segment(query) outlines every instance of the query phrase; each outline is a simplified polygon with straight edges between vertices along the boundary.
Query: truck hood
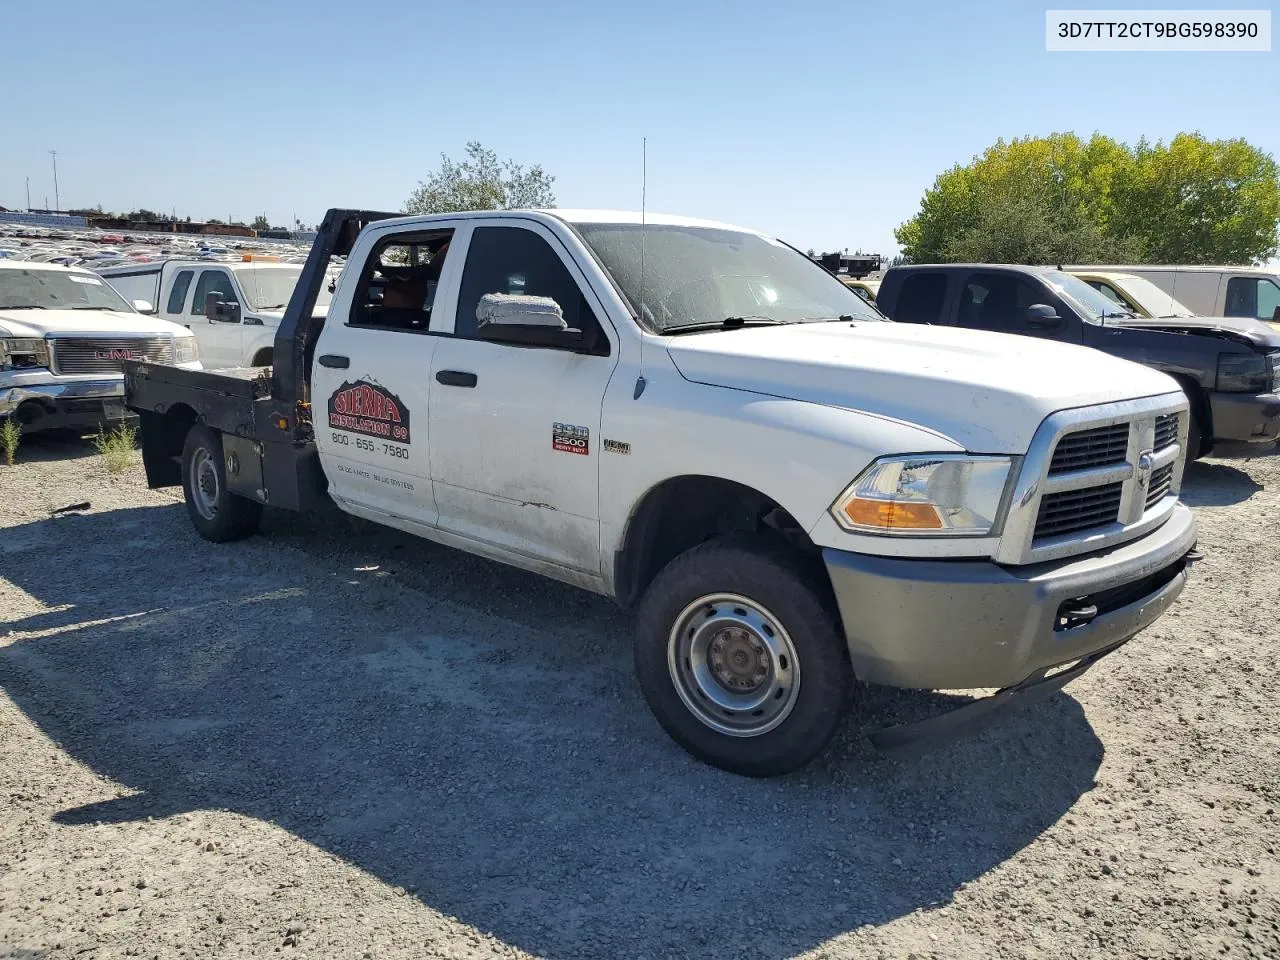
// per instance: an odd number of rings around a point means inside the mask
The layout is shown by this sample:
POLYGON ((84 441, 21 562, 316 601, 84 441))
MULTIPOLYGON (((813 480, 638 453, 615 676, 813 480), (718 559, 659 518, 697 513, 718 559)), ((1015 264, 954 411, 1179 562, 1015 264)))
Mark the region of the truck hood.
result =
POLYGON ((69 310, 26 310, 0 310, 0 335, 19 337, 74 336, 90 337, 107 335, 146 336, 168 335, 185 336, 188 332, 178 325, 159 318, 141 314, 109 311, 69 310))
POLYGON ((680 375, 694 382, 856 410, 928 428, 976 453, 1024 454, 1038 425, 1051 413, 1064 409, 1176 392, 1178 383, 1160 372, 1091 349, 1028 337, 932 326, 886 322, 828 322, 710 332, 669 338, 666 346, 680 375))
POLYGON ((1274 327, 1263 321, 1252 318, 1236 317, 1180 317, 1108 319, 1106 325, 1174 333, 1190 333, 1213 336, 1237 342, 1242 342, 1268 351, 1280 349, 1280 336, 1274 327))

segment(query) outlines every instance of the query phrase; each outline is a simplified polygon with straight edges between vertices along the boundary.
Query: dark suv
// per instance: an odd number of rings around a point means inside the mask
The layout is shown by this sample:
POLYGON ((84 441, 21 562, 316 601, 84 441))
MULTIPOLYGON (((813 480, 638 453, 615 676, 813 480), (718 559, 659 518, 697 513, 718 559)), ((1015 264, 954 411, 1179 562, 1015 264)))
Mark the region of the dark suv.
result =
POLYGON ((1205 456, 1217 441, 1273 444, 1280 435, 1280 334, 1267 324, 1247 318, 1138 318, 1076 276, 1052 269, 1017 265, 949 264, 893 267, 884 274, 876 304, 893 321, 945 325, 1032 336, 1088 346, 1162 370, 1179 381, 1190 402, 1189 455, 1205 456))

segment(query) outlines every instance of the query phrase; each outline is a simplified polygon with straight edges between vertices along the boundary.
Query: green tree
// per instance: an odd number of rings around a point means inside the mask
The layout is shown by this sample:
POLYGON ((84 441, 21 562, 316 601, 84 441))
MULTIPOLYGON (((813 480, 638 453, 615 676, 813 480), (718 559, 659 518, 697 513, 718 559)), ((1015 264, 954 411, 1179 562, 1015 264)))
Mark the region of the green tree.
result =
POLYGON ((555 207, 555 198, 553 188, 554 178, 537 165, 527 169, 509 159, 501 161, 494 151, 487 149, 474 140, 466 145, 466 159, 459 163, 442 154, 440 168, 419 184, 405 204, 408 213, 440 213, 453 211, 555 207))
POLYGON ((1162 263, 1242 263, 1264 260, 1275 254, 1280 203, 1280 178, 1275 160, 1241 140, 1207 141, 1198 135, 1180 134, 1168 146, 1141 141, 1133 148, 1097 134, 1085 141, 1071 133, 998 142, 966 166, 957 165, 939 176, 923 198, 920 211, 897 229, 896 236, 910 262, 1018 262, 1023 263, 1144 261, 1162 263))
POLYGON ((250 227, 256 231, 270 230, 270 224, 265 215, 261 215, 256 216, 250 225, 250 227))

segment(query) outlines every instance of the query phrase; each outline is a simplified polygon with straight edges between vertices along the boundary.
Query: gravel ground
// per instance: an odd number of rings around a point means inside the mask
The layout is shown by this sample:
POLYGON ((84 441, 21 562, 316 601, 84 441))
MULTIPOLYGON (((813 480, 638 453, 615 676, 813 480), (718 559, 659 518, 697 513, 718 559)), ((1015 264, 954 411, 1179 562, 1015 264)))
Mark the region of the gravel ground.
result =
POLYGON ((941 697, 874 691, 825 757, 800 774, 760 783, 701 766, 668 740, 648 712, 631 674, 628 617, 602 599, 450 550, 333 516, 328 522, 269 515, 265 536, 220 548, 197 539, 173 491, 147 491, 140 468, 112 478, 81 443, 26 440, 18 467, 0 469, 0 957, 62 958, 275 956, 348 957, 951 957, 1280 956, 1280 740, 1276 724, 1280 457, 1197 463, 1184 495, 1197 509, 1206 558, 1174 612, 1052 700, 983 735, 906 763, 877 758, 858 734, 879 715, 911 716, 932 709, 941 697), (85 515, 51 515, 51 509, 88 498, 85 515))

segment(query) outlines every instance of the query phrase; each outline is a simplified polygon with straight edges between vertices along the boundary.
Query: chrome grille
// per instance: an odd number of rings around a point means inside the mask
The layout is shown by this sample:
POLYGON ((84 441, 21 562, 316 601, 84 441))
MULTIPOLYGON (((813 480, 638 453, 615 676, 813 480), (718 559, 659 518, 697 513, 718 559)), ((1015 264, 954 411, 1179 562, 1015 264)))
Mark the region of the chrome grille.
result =
POLYGON ((1175 501, 1182 484, 1185 458, 1183 447, 1188 424, 1186 399, 1180 392, 1063 410, 1045 417, 1032 437, 1010 496, 1010 506, 994 556, 998 562, 1019 566, 1068 557, 1132 540, 1162 523, 1175 508, 1175 501))
POLYGON ((1120 423, 1112 425, 1069 433, 1060 439, 1054 451, 1049 470, 1050 475, 1058 474, 1076 470, 1122 463, 1126 460, 1129 438, 1129 423, 1120 423))
POLYGON ((158 363, 174 363, 174 341, 168 337, 150 337, 146 338, 57 338, 49 341, 54 372, 61 374, 113 374, 122 372, 121 362, 126 359, 143 360, 158 363))
POLYGON ((1059 536, 1117 522, 1123 489, 1123 483, 1112 483, 1102 486, 1049 494, 1043 497, 1034 532, 1035 539, 1059 536))
POLYGON ((1157 417, 1155 421, 1154 440, 1153 447, 1157 452, 1177 442, 1179 427, 1179 415, 1175 413, 1157 417))
POLYGON ((1170 463, 1153 471, 1149 482, 1147 494, 1145 500, 1145 505, 1149 508, 1160 501, 1169 491, 1172 484, 1174 464, 1170 463))

